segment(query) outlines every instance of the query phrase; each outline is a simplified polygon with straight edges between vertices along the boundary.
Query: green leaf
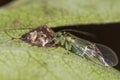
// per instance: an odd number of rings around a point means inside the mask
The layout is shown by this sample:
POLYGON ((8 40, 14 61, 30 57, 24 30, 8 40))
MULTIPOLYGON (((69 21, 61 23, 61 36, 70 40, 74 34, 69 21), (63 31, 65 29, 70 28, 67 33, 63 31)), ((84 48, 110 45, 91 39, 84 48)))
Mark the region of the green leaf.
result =
POLYGON ((0 26, 0 79, 3 80, 119 80, 120 78, 120 72, 110 67, 101 66, 90 61, 80 57, 72 53, 66 55, 67 51, 63 48, 60 47, 56 48, 50 48, 30 46, 30 45, 18 39, 11 40, 11 36, 18 38, 29 30, 14 30, 15 29, 26 28, 34 28, 40 25, 42 25, 46 24, 50 26, 58 26, 63 25, 78 24, 85 23, 83 24, 90 23, 113 22, 120 21, 120 10, 118 10, 120 0, 90 0, 92 1, 86 0, 55 0, 16 0, 12 3, 11 3, 0 9, 0 21, 1 19, 0 26), (4 31, 5 29, 10 36, 7 35, 4 31), (10 29, 14 29, 13 30, 9 30, 10 29))

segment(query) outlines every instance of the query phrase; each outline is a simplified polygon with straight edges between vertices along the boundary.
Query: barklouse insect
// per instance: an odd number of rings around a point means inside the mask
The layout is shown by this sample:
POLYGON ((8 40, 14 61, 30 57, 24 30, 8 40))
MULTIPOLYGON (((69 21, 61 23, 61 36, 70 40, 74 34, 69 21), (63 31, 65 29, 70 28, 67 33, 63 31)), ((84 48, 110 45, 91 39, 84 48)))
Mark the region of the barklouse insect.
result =
POLYGON ((87 40, 79 38, 67 32, 67 30, 60 31, 55 33, 52 29, 48 28, 49 27, 45 25, 43 26, 38 27, 34 29, 33 29, 30 31, 22 35, 19 39, 26 42, 31 45, 41 47, 45 47, 60 46, 66 49, 67 50, 72 52, 79 56, 84 57, 88 59, 96 59, 94 60, 98 59, 103 65, 108 66, 114 66, 118 64, 118 58, 115 52, 110 48, 104 45, 97 43, 91 42, 87 40))

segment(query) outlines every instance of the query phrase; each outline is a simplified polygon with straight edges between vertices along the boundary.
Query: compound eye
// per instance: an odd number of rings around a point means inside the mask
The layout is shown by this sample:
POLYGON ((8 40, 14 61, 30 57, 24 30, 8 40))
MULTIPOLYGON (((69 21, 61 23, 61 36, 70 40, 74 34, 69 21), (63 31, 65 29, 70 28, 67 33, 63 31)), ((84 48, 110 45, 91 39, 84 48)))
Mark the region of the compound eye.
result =
POLYGON ((48 37, 44 34, 41 34, 40 37, 45 37, 43 38, 48 37))

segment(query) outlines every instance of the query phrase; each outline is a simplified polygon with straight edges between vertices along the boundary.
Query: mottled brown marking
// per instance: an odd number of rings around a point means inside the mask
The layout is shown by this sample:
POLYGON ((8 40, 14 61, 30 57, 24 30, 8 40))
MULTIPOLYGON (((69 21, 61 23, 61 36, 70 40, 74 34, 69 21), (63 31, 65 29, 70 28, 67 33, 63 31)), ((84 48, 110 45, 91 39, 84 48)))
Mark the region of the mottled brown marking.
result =
POLYGON ((23 34, 20 38, 22 40, 34 46, 44 47, 43 46, 49 47, 53 45, 54 44, 53 40, 54 36, 54 32, 49 28, 45 25, 46 26, 41 26, 34 29, 33 29, 27 33, 23 34))

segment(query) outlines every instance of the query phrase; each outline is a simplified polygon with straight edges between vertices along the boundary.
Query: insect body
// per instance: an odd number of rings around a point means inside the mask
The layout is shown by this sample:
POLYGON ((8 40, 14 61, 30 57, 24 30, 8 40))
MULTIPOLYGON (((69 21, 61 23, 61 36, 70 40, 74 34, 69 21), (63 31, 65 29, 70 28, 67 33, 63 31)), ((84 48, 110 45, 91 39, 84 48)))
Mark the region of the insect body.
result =
POLYGON ((118 59, 114 51, 108 47, 104 45, 96 43, 91 42, 77 37, 69 33, 63 32, 58 32, 57 34, 56 32, 54 39, 55 37, 55 43, 60 45, 64 47, 68 50, 76 54, 77 55, 90 59, 93 58, 97 58, 100 62, 106 66, 114 66, 118 63, 118 59), (111 57, 113 58, 108 58, 111 57))
POLYGON ((65 48, 65 49, 74 53, 79 56, 84 57, 88 59, 92 59, 91 60, 95 58, 99 60, 103 65, 108 66, 113 66, 117 65, 118 61, 118 59, 114 51, 108 47, 104 45, 96 43, 91 42, 77 37, 69 33, 63 31, 59 32, 57 32, 55 33, 52 29, 48 28, 45 24, 45 26, 41 26, 31 30, 31 31, 28 32, 22 35, 19 39, 28 43, 31 45, 41 47, 46 47, 61 46, 65 48))

